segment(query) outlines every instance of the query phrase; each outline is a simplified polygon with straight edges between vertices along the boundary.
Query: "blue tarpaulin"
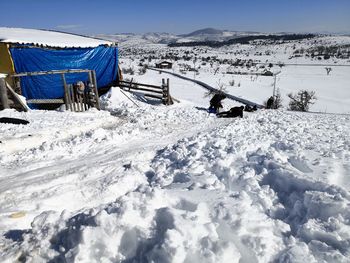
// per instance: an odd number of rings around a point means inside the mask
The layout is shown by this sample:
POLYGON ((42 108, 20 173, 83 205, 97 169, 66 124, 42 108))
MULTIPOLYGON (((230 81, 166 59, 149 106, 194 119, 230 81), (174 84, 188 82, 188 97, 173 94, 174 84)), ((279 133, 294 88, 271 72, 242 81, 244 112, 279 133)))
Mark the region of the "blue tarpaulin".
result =
MULTIPOLYGON (((84 69, 95 70, 97 80, 97 84, 99 88, 110 84, 117 79, 118 71, 118 50, 116 46, 100 46, 93 48, 79 48, 51 49, 35 47, 27 47, 16 47, 10 48, 11 55, 14 63, 16 73, 72 69, 84 69)), ((55 75, 46 75, 25 77, 21 77, 21 83, 22 95, 29 99, 52 99, 64 97, 64 89, 61 74, 55 75)), ((67 83, 72 84, 80 80, 84 81, 88 81, 88 73, 70 73, 65 75, 67 83)))

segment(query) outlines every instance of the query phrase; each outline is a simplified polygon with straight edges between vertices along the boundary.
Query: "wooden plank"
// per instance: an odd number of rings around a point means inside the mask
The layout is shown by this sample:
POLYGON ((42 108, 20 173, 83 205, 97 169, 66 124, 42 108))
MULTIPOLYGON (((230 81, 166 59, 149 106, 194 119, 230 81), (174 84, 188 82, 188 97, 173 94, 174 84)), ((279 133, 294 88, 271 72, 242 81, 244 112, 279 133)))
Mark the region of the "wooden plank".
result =
POLYGON ((26 101, 28 102, 26 103, 31 104, 63 104, 64 102, 64 100, 62 99, 31 99, 26 101))
POLYGON ((165 106, 167 103, 167 91, 165 81, 165 79, 162 79, 162 92, 163 90, 162 95, 163 93, 162 101, 165 106))
POLYGON ((22 107, 23 111, 27 112, 29 110, 28 106, 24 103, 23 102, 16 92, 15 92, 9 84, 5 81, 7 89, 8 89, 11 94, 18 104, 22 107))
POLYGON ((68 84, 67 87, 68 95, 68 99, 70 107, 70 110, 73 111, 74 111, 73 104, 74 106, 74 102, 71 86, 71 84, 68 84))
POLYGON ((163 97, 150 94, 143 94, 145 97, 149 97, 162 100, 163 98, 163 97))
POLYGON ((96 107, 99 111, 101 109, 100 106, 98 91, 97 82, 96 73, 93 69, 92 74, 92 78, 94 86, 95 97, 96 101, 96 107))
POLYGON ((56 74, 60 74, 65 73, 63 74, 76 73, 87 73, 91 70, 85 69, 69 69, 65 70, 58 70, 46 71, 28 72, 19 73, 10 75, 10 77, 21 77, 32 76, 47 75, 56 74))
POLYGON ((174 103, 170 94, 170 81, 168 77, 167 79, 166 85, 167 87, 167 105, 171 105, 174 104, 174 103))
POLYGON ((0 102, 2 107, 1 110, 10 108, 9 107, 9 102, 7 94, 6 82, 4 78, 0 78, 0 102))
POLYGON ((68 84, 70 85, 68 86, 70 91, 69 93, 70 93, 71 100, 73 111, 76 112, 77 110, 76 104, 75 97, 74 89, 72 84, 68 84))
POLYGON ((136 87, 131 86, 131 87, 127 85, 118 85, 122 88, 126 88, 130 90, 137 90, 151 92, 159 94, 163 94, 163 91, 159 91, 155 90, 142 88, 136 87))
POLYGON ((64 73, 62 73, 61 76, 64 88, 64 101, 66 109, 66 110, 70 110, 70 106, 68 96, 68 90, 66 81, 64 73))
POLYGON ((85 109, 82 95, 84 94, 78 93, 78 97, 80 105, 80 108, 81 112, 85 111, 85 109))
POLYGON ((86 90, 85 89, 83 96, 83 98, 84 108, 86 112, 89 108, 88 100, 86 90))
POLYGON ((148 84, 139 83, 131 82, 123 81, 119 81, 120 84, 124 84, 129 85, 132 83, 132 85, 136 85, 140 86, 153 88, 158 89, 160 89, 161 91, 162 87, 154 85, 148 84))

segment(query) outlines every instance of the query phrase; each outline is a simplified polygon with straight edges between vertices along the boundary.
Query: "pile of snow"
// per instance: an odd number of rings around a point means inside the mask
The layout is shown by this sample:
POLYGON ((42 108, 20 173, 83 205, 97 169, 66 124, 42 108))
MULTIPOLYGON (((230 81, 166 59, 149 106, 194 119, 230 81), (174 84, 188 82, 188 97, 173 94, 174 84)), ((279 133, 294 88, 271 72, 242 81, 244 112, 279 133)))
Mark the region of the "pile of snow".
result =
MULTIPOLYGON (((118 89, 114 88, 102 98, 102 105, 111 113, 92 111, 85 114, 95 116, 96 126, 88 131, 83 130, 86 120, 82 113, 31 111, 26 116, 33 124, 37 120, 50 124, 45 114, 58 126, 65 125, 61 118, 74 122, 83 132, 70 137, 48 138, 47 142, 9 157, 1 155, 0 200, 1 234, 0 241, 2 261, 28 260, 34 262, 43 261, 112 262, 286 262, 347 262, 350 255, 349 191, 350 151, 350 117, 343 115, 307 114, 263 110, 253 113, 246 113, 243 119, 218 119, 204 111, 205 104, 185 102, 170 106, 146 104, 130 94, 126 98, 118 89), (99 118, 110 123, 108 127, 99 123, 99 118)), ((17 126, 17 135, 24 129, 32 129, 41 134, 44 126, 17 126)), ((1 125, 2 132, 8 135, 13 127, 1 125)), ((20 113, 4 111, 12 116, 20 113)))
POLYGON ((119 120, 111 116, 108 112, 100 111, 100 112, 95 109, 82 113, 69 112, 41 111, 31 111, 27 113, 20 113, 8 108, 7 110, 0 111, 0 117, 10 117, 23 119, 31 122, 27 125, 2 124, 0 127, 0 139, 1 143, 0 152, 0 159, 2 158, 8 160, 14 157, 17 152, 20 152, 41 146, 50 141, 60 141, 71 140, 73 136, 91 131, 101 127, 106 127, 118 123, 119 120), (84 123, 84 126, 80 126, 79 123, 84 123))
POLYGON ((105 40, 95 39, 90 37, 86 37, 78 35, 53 31, 32 29, 16 28, 0 27, 0 41, 10 43, 22 43, 26 44, 31 43, 41 45, 45 45, 57 47, 93 47, 106 44, 109 45, 113 43, 105 40))

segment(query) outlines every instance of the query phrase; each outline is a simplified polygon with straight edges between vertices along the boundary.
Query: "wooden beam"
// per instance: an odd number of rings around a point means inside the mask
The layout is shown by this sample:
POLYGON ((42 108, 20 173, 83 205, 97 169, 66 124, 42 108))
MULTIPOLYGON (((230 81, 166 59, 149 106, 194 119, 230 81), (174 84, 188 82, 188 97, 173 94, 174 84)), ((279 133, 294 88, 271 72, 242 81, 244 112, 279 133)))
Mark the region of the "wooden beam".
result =
POLYGON ((29 72, 25 72, 16 74, 8 75, 11 77, 19 77, 34 76, 45 75, 60 74, 65 73, 63 74, 76 73, 87 73, 91 71, 87 69, 68 69, 66 70, 59 70, 45 71, 29 72))
POLYGON ((26 101, 28 102, 26 103, 31 104, 63 104, 64 102, 64 100, 62 99, 31 99, 26 101))
POLYGON ((64 88, 64 101, 66 109, 66 110, 70 110, 69 96, 68 91, 67 85, 64 73, 62 73, 61 76, 64 88))
POLYGON ((0 78, 0 96, 1 110, 8 109, 9 107, 9 103, 7 93, 6 82, 4 78, 0 78))
POLYGON ((96 101, 96 107, 99 111, 101 109, 99 99, 99 97, 97 83, 96 72, 94 70, 90 73, 92 74, 92 78, 93 82, 95 95, 96 101))
MULTIPOLYGON (((136 83, 132 82, 133 85, 141 86, 146 87, 154 88, 156 89, 160 89, 161 91, 162 87, 161 86, 151 85, 150 84, 136 83)), ((118 83, 123 84, 130 85, 130 82, 125 81, 121 81, 118 83)))
POLYGON ((9 84, 5 81, 6 85, 7 88, 13 97, 21 107, 22 107, 23 111, 27 112, 29 110, 28 106, 24 103, 23 102, 16 92, 15 92, 9 84))
POLYGON ((134 84, 131 85, 133 86, 127 85, 119 85, 119 87, 124 88, 126 88, 132 90, 138 90, 142 91, 151 92, 159 94, 163 94, 163 92, 161 91, 149 89, 141 88, 137 87, 133 87, 134 84))
POLYGON ((142 94, 146 97, 149 97, 162 100, 162 97, 160 96, 158 96, 150 94, 142 94))

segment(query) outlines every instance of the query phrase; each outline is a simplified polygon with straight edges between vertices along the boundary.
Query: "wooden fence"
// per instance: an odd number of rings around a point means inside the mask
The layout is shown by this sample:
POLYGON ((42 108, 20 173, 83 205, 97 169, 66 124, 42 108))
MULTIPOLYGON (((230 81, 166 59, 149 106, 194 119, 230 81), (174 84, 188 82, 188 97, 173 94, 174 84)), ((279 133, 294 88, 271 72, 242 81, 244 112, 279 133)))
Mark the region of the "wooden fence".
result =
POLYGON ((160 86, 148 84, 138 83, 132 81, 134 80, 128 81, 119 81, 119 87, 124 90, 132 92, 138 92, 142 93, 145 97, 147 97, 160 100, 164 105, 169 105, 173 104, 173 100, 170 94, 169 81, 169 79, 165 80, 166 79, 162 79, 162 85, 160 86))

